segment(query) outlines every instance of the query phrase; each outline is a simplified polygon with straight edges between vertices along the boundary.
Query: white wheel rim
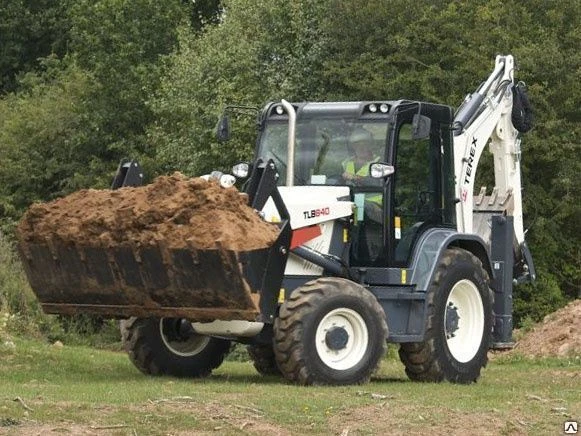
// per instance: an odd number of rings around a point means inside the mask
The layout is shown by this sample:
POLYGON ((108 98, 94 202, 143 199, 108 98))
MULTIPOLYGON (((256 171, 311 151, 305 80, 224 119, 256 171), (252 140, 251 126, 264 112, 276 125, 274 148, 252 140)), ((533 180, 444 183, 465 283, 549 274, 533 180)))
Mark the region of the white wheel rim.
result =
POLYGON ((208 344, 210 340, 210 337, 196 334, 191 334, 187 339, 177 340, 167 337, 164 331, 164 323, 169 321, 174 322, 173 320, 161 318, 159 323, 160 335, 164 344, 173 354, 184 357, 188 357, 193 356, 201 352, 208 344))
POLYGON ((315 339, 317 353, 324 364, 333 369, 338 370, 346 370, 351 368, 358 364, 365 355, 369 342, 369 338, 367 326, 361 315, 351 309, 345 308, 338 308, 328 313, 321 321, 317 327, 315 339), (347 336, 347 342, 342 348, 338 349, 331 348, 327 342, 327 335, 333 329, 343 329, 347 336))
POLYGON ((480 347, 483 338, 484 330, 484 313, 482 299, 478 289, 472 281, 464 279, 456 283, 449 294, 446 304, 444 320, 444 330, 446 327, 449 307, 455 308, 458 316, 458 328, 453 332, 453 336, 445 333, 448 348, 453 357, 459 362, 464 363, 468 362, 475 357, 480 347))

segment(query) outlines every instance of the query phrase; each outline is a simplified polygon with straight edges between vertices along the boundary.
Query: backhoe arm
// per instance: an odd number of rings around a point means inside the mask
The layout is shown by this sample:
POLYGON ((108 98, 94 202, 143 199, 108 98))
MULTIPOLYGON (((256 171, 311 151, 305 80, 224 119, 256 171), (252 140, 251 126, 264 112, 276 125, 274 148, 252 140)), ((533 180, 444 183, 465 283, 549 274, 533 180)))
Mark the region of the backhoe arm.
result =
POLYGON ((488 227, 487 223, 482 226, 477 226, 474 220, 475 213, 501 214, 513 217, 515 239, 522 253, 517 253, 517 257, 522 257, 534 276, 532 261, 524 240, 522 208, 522 194, 520 158, 521 154, 519 133, 514 127, 511 119, 513 104, 514 60, 511 55, 497 57, 494 71, 475 93, 470 95, 459 109, 454 120, 454 151, 456 186, 458 202, 456 208, 458 230, 467 233, 477 233, 487 239, 487 235, 482 235, 482 229, 488 227), (481 155, 487 142, 493 155, 495 186, 489 196, 485 188, 481 188, 480 195, 475 198, 473 194, 476 173, 481 155))

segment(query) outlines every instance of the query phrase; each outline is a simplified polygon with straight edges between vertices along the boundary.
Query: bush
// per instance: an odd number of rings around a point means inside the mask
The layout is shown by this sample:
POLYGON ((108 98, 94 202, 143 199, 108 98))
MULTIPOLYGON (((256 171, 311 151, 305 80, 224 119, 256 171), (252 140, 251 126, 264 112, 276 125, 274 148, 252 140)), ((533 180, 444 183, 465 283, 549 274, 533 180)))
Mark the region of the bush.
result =
POLYGON ((560 289, 556 278, 549 272, 543 271, 542 274, 538 274, 537 282, 517 287, 514 291, 514 306, 513 310, 514 322, 515 327, 523 328, 532 322, 539 322, 547 315, 566 305, 567 301, 560 289))
POLYGON ((55 317, 44 314, 25 276, 22 265, 16 254, 13 244, 6 235, 0 232, 0 315, 3 320, 1 334, 7 338, 13 333, 21 336, 42 337, 50 338, 63 329, 55 317))
POLYGON ((35 325, 44 317, 39 304, 30 287, 26 279, 20 262, 15 254, 14 246, 3 233, 0 233, 0 311, 12 315, 16 315, 26 321, 32 321, 35 325))

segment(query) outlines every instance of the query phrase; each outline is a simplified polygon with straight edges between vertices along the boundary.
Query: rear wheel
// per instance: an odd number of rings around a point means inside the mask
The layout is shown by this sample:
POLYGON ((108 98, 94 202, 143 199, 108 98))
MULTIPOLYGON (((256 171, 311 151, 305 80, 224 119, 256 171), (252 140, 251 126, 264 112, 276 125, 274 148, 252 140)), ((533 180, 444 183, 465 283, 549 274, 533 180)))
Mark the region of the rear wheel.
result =
POLYGON ((255 369, 262 375, 281 375, 281 372, 277 364, 274 351, 272 345, 249 345, 247 348, 249 354, 253 362, 255 369))
POLYGON ((478 258, 468 251, 457 248, 449 248, 444 254, 436 272, 434 281, 430 286, 427 296, 427 321, 426 342, 402 344, 399 351, 400 357, 406 368, 406 372, 411 380, 437 382, 445 380, 457 383, 470 383, 476 381, 487 362, 487 352, 490 343, 493 319, 492 306, 493 296, 488 284, 489 277, 478 258))
POLYGON ((179 377, 203 377, 207 376, 222 363, 230 348, 230 341, 197 334, 193 329, 190 322, 184 319, 174 318, 132 318, 121 322, 121 329, 123 344, 133 364, 141 371, 146 374, 157 375, 169 375, 179 377))
POLYGON ((274 325, 274 350, 278 366, 287 379, 303 384, 325 384, 334 385, 363 383, 369 380, 372 373, 377 367, 386 350, 387 326, 384 311, 373 295, 360 285, 345 279, 337 278, 320 278, 297 288, 282 306, 274 325))

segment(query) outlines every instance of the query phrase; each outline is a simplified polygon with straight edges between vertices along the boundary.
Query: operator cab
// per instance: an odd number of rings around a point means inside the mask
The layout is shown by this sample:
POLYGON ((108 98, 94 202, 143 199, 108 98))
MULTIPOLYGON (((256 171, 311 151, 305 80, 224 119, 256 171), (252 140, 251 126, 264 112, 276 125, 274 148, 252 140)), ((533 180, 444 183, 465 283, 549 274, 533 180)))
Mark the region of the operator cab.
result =
MULTIPOLYGON (((409 101, 380 101, 374 102, 300 103, 292 104, 296 114, 295 144, 293 185, 350 185, 351 200, 358 206, 351 235, 352 243, 349 263, 353 266, 408 266, 415 243, 423 231, 434 226, 455 227, 454 179, 451 124, 453 119, 453 109, 447 106, 409 101), (382 162, 395 167, 395 174, 381 178, 370 177, 369 165, 374 162, 382 162), (356 139, 365 139, 367 158, 357 160, 356 139), (427 129, 422 137, 417 136, 417 115, 428 121, 427 129)), ((279 184, 284 185, 287 178, 287 160, 289 116, 281 103, 270 103, 264 109, 261 116, 256 158, 274 161, 280 175, 279 184)))

